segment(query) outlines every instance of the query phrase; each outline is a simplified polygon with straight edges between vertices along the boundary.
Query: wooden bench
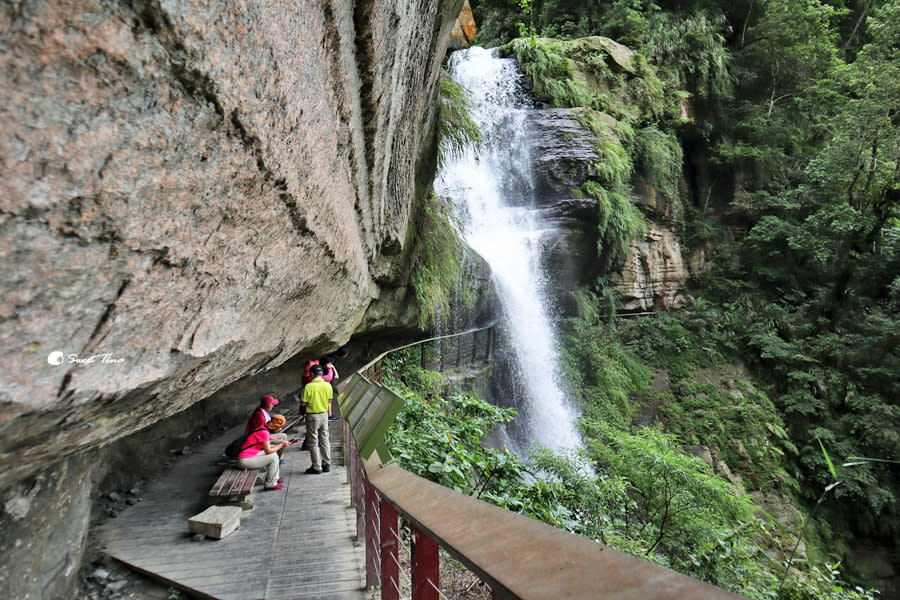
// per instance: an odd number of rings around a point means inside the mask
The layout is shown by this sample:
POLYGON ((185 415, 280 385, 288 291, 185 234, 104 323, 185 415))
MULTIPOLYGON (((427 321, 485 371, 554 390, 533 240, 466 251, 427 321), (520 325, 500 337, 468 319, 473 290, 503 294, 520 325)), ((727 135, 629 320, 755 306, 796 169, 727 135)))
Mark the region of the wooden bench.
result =
MULTIPOLYGON (((236 467, 236 460, 222 458, 219 464, 226 464, 225 468, 209 492, 209 496, 219 498, 221 503, 238 505, 247 510, 253 507, 247 498, 254 486, 260 471, 259 469, 241 469, 236 467)), ((299 416, 293 416, 285 425, 281 431, 287 431, 299 422, 299 416)))
POLYGON ((222 499, 223 503, 236 504, 248 511, 253 505, 247 500, 247 495, 252 491, 260 471, 259 469, 248 469, 226 468, 210 490, 209 495, 222 499))

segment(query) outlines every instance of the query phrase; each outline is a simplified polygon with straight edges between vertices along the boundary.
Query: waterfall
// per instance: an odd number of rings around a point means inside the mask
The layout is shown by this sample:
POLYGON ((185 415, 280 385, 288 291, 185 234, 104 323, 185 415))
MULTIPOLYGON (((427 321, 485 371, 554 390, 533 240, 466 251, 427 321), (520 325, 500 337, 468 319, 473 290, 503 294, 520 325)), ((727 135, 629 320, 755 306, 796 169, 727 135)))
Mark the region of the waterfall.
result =
POLYGON ((515 355, 514 368, 502 393, 504 403, 519 409, 514 443, 521 447, 534 441, 553 449, 576 448, 581 444, 573 422, 575 417, 559 380, 560 362, 545 290, 546 274, 541 272, 541 236, 547 228, 536 210, 528 134, 524 119, 531 104, 521 85, 521 75, 513 59, 500 59, 490 50, 474 47, 451 55, 450 68, 454 79, 471 91, 475 105, 473 118, 481 128, 485 144, 477 156, 472 152, 447 162, 436 181, 437 193, 455 202, 467 244, 482 256, 489 265, 504 313, 504 324, 511 352, 515 355))

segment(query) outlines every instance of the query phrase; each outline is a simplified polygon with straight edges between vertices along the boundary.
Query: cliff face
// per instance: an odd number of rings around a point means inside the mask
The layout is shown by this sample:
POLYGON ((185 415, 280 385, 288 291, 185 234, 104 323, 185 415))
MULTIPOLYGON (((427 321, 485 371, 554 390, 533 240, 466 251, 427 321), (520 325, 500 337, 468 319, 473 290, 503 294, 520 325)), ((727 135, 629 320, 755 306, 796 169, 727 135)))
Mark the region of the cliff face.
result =
MULTIPOLYGON (((589 285, 600 275, 608 276, 616 291, 618 309, 623 312, 638 312, 678 308, 686 302, 681 291, 689 276, 677 233, 678 203, 666 198, 655 189, 633 181, 631 188, 631 200, 644 214, 647 224, 646 236, 630 243, 624 264, 617 273, 603 273, 597 259, 597 201, 592 198, 572 198, 573 191, 597 176, 596 165, 601 159, 594 148, 595 135, 577 120, 579 109, 554 109, 533 110, 529 115, 528 124, 533 146, 535 185, 548 229, 543 238, 545 271, 553 274, 549 286, 560 314, 575 314, 576 306, 570 294, 581 286, 589 285)), ((704 256, 696 256, 694 260, 697 272, 704 268, 704 256)))
POLYGON ((301 11, 292 3, 148 1, 114 3, 86 0, 18 4, 3 14, 2 88, 7 97, 0 107, 2 161, 0 208, 0 340, 0 489, 63 459, 95 449, 175 413, 239 379, 275 367, 301 351, 316 353, 347 341, 377 297, 396 297, 405 284, 395 263, 403 254, 420 161, 427 159, 432 140, 440 62, 463 0, 324 2, 301 11))
MULTIPOLYGON (((656 190, 645 185, 636 185, 633 200, 644 213, 648 228, 644 237, 631 243, 628 249, 625 263, 619 273, 613 274, 610 278, 616 290, 618 309, 625 312, 636 312, 653 311, 658 308, 666 310, 681 308, 686 302, 682 290, 688 278, 689 272, 682 255, 682 247, 677 233, 678 203, 665 197, 656 190)), ((704 264, 699 258, 696 269, 701 270, 704 264)))

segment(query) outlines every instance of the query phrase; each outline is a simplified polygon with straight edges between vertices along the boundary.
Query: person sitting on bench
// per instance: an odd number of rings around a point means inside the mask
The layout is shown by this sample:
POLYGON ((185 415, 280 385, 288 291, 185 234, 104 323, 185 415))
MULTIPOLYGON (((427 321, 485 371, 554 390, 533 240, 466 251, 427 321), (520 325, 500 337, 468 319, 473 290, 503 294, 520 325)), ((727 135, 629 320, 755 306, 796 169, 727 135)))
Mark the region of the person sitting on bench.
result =
POLYGON ((278 456, 277 451, 290 446, 293 442, 286 440, 271 444, 271 436, 273 432, 278 433, 287 421, 283 415, 272 415, 266 426, 257 431, 252 432, 245 441, 244 448, 237 456, 237 464, 240 469, 265 469, 266 478, 264 484, 264 489, 274 491, 283 489, 278 456))
POLYGON ((245 428, 245 435, 250 435, 250 433, 259 429, 267 424, 271 418, 271 411, 279 402, 279 400, 270 395, 265 395, 261 397, 259 405, 251 415, 245 428))

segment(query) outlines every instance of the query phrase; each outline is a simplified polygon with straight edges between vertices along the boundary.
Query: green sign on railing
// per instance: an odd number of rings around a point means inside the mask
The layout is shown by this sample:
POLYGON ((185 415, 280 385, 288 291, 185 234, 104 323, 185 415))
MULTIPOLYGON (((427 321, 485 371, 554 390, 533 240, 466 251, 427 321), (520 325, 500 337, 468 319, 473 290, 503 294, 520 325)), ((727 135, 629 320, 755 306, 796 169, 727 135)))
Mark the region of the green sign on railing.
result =
POLYGON ((379 454, 385 462, 390 455, 384 443, 385 433, 405 404, 404 399, 388 388, 369 380, 359 373, 355 373, 340 385, 338 400, 342 416, 348 423, 358 446, 360 455, 366 459, 370 458, 374 450, 379 449, 379 454))
MULTIPOLYGON (((462 362, 462 351, 458 341, 471 335, 470 362, 478 360, 489 361, 493 344, 493 323, 484 327, 419 341, 386 351, 338 384, 338 402, 342 416, 349 425, 359 450, 359 455, 368 460, 377 448, 384 464, 392 460, 384 442, 385 433, 405 404, 405 399, 380 383, 382 360, 391 353, 416 346, 424 348, 427 343, 435 341, 442 344, 444 340, 457 340, 455 366, 459 367, 462 362), (484 334, 483 350, 479 354, 476 336, 480 333, 484 334)), ((444 353, 441 351, 440 368, 444 366, 444 353)))

